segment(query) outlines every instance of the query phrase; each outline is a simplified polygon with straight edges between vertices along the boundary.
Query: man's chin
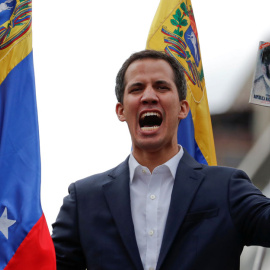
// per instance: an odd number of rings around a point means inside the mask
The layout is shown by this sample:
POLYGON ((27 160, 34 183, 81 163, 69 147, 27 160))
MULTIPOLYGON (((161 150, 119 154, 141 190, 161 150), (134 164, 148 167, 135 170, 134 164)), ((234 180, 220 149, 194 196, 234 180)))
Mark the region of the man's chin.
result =
POLYGON ((140 149, 140 151, 147 151, 151 152, 156 151, 162 148, 163 143, 159 140, 153 137, 149 137, 142 140, 137 141, 134 145, 134 148, 140 149))

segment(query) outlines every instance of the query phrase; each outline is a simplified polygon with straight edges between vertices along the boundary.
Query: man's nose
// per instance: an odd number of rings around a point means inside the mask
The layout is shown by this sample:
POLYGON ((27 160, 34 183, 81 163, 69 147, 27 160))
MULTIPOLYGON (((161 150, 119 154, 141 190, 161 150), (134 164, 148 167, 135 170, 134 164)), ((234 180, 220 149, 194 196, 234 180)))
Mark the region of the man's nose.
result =
POLYGON ((144 104, 157 104, 159 100, 159 99, 155 90, 155 89, 152 88, 154 87, 147 87, 143 92, 143 94, 141 98, 141 102, 144 104))

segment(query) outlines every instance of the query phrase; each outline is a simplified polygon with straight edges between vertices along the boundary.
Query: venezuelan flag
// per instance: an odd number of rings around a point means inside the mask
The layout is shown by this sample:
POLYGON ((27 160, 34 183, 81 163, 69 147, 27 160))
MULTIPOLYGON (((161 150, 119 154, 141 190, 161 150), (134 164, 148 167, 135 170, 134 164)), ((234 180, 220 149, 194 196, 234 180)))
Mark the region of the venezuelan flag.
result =
POLYGON ((46 269, 51 270, 56 269, 54 248, 40 204, 40 158, 38 125, 33 64, 32 41, 32 2, 28 0, 0 0, 0 269, 10 270, 19 269, 35 270, 46 269))
POLYGON ((208 104, 203 70, 199 44, 198 34, 191 2, 190 0, 161 0, 150 29, 146 48, 159 51, 163 51, 178 60, 182 67, 185 73, 187 81, 187 100, 190 106, 190 111, 188 117, 180 122, 178 132, 178 142, 187 149, 188 152, 200 163, 211 165, 216 165, 216 159, 212 127, 208 104))

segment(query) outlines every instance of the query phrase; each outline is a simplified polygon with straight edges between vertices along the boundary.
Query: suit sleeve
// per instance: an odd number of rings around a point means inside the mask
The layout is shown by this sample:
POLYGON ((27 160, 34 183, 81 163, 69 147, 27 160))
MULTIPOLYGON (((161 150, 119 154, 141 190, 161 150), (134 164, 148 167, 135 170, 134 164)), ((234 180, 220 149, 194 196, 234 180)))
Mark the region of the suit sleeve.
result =
POLYGON ((69 195, 65 198, 55 223, 53 225, 53 231, 52 238, 54 243, 56 254, 57 266, 57 270, 86 270, 86 265, 85 260, 82 249, 80 243, 80 239, 78 227, 77 209, 76 200, 76 188, 74 183, 69 186, 69 195))
POLYGON ((235 171, 232 175, 229 186, 229 200, 232 218, 236 227, 242 236, 245 245, 258 245, 268 247, 270 247, 270 199, 264 196, 261 191, 254 186, 251 182, 248 177, 244 172, 240 171, 235 171))

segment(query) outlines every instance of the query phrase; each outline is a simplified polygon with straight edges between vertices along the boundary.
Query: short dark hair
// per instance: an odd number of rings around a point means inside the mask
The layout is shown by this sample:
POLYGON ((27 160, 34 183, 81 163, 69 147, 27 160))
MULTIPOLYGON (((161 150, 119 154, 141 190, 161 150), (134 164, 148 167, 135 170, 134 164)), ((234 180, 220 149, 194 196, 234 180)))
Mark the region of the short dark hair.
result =
POLYGON ((261 56, 261 60, 264 65, 269 65, 270 63, 270 46, 268 46, 264 48, 261 56))
POLYGON ((125 75, 126 71, 130 65, 132 63, 135 61, 145 59, 155 59, 159 60, 160 59, 166 61, 171 67, 173 71, 174 75, 174 81, 178 91, 179 99, 179 100, 183 100, 186 99, 186 94, 187 90, 186 85, 186 81, 182 66, 181 66, 177 60, 163 52, 152 50, 142 50, 144 51, 137 52, 131 55, 123 64, 117 75, 116 80, 115 92, 118 102, 123 103, 123 99, 125 86, 125 75))

